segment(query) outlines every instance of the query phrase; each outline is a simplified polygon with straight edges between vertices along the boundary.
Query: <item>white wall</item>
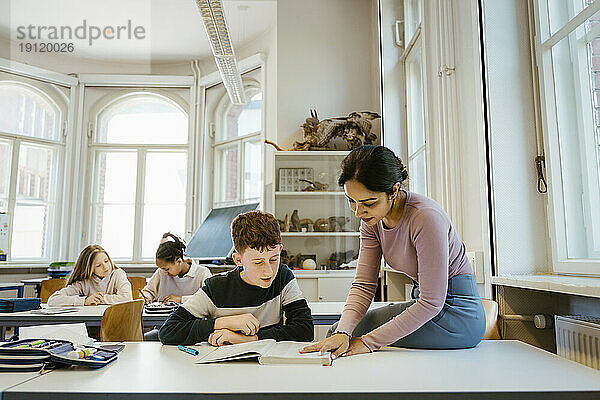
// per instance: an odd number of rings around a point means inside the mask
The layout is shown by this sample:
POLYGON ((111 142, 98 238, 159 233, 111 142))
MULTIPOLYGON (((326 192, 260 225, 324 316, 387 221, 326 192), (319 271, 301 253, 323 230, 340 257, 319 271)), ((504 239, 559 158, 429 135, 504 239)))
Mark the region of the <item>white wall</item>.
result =
POLYGON ((519 0, 484 0, 484 7, 486 56, 487 60, 488 91, 493 177, 493 193, 498 274, 517 274, 550 272, 547 246, 548 240, 545 196, 536 192, 537 180, 534 161, 536 154, 536 142, 532 79, 528 25, 527 2, 519 0))
POLYGON ((379 80, 373 80, 378 54, 377 43, 373 41, 373 32, 377 30, 377 22, 374 16, 372 0, 279 0, 277 12, 277 140, 279 145, 285 148, 291 147, 294 141, 303 139, 300 126, 309 115, 309 109, 316 108, 320 118, 347 116, 350 112, 367 110, 381 112, 378 102, 379 80))
POLYGON ((73 57, 64 54, 50 53, 40 53, 32 52, 28 53, 10 52, 10 44, 5 40, 0 38, 0 57, 26 64, 66 74, 74 73, 123 74, 148 74, 171 75, 193 75, 189 62, 180 62, 172 63, 164 62, 160 63, 144 62, 119 62, 73 57))

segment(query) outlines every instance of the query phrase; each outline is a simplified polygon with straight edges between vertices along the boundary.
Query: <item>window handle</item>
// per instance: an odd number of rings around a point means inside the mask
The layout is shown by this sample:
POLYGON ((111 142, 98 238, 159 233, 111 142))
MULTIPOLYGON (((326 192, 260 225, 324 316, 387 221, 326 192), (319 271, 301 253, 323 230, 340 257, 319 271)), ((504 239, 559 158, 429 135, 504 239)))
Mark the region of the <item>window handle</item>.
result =
POLYGON ((537 173, 538 181, 537 185, 537 189, 539 193, 547 193, 547 184, 544 175, 545 157, 542 155, 538 155, 535 159, 537 173))

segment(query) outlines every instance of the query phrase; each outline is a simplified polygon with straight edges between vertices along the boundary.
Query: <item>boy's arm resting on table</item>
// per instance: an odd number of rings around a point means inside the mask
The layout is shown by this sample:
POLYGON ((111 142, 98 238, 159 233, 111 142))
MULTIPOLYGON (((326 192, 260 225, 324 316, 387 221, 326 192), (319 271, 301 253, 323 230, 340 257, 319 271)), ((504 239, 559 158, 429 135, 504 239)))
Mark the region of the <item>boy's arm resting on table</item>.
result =
POLYGON ((309 342, 314 340, 314 329, 311 312, 305 299, 302 298, 283 306, 283 310, 285 314, 285 324, 281 326, 274 326, 265 328, 261 328, 258 332, 258 339, 274 339, 278 341, 294 341, 309 342))
POLYGON ((215 319, 198 318, 183 307, 179 306, 168 318, 159 331, 159 339, 164 344, 177 345, 181 344, 186 345, 190 345, 207 340, 209 335, 213 332, 215 319))
POLYGON ((103 296, 105 304, 113 304, 133 300, 131 284, 127 278, 126 274, 124 270, 117 269, 114 274, 116 294, 104 294, 103 296))
POLYGON ((159 339, 164 344, 177 344, 189 345, 204 341, 206 341, 214 329, 215 319, 210 317, 214 315, 215 307, 211 299, 203 289, 197 292, 185 303, 176 309, 168 318, 159 331, 159 339))
POLYGON ((76 282, 63 288, 55 292, 50 296, 48 300, 47 305, 52 307, 61 306, 84 306, 84 304, 86 297, 83 292, 81 282, 76 282))

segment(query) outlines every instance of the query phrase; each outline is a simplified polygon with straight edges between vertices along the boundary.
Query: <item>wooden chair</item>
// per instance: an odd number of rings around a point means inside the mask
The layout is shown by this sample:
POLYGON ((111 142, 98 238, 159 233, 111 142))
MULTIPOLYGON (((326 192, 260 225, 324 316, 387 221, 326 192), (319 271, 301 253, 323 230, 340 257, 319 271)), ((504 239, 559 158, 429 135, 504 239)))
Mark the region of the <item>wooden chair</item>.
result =
POLYGON ((144 300, 138 299, 109 306, 104 312, 101 322, 100 331, 100 341, 143 341, 142 320, 142 315, 144 304, 144 300))
POLYGON ((68 279, 58 278, 53 278, 51 279, 43 280, 41 283, 40 294, 41 302, 46 303, 51 295, 55 292, 65 287, 68 279))
POLYGON ((143 289, 146 285, 146 278, 144 277, 132 276, 133 277, 128 277, 128 279, 131 285, 132 289, 132 295, 134 300, 142 298, 142 297, 139 292, 139 290, 143 289))
POLYGON ((486 318, 486 328, 483 340, 492 340, 501 339, 499 328, 498 320, 499 308, 498 303, 493 300, 487 299, 482 299, 484 309, 486 318))

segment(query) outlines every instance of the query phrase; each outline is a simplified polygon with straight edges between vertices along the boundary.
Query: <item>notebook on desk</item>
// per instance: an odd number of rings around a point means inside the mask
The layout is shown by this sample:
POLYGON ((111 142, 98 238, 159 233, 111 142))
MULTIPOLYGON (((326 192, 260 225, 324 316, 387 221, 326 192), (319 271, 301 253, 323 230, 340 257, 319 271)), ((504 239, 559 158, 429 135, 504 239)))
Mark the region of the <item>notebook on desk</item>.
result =
POLYGON ((79 310, 81 308, 79 307, 47 307, 39 309, 30 311, 35 314, 50 315, 51 315, 74 312, 79 310))
POLYGON ((301 342, 285 341, 278 342, 273 339, 265 339, 253 342, 228 345, 217 347, 206 345, 199 349, 201 358, 196 362, 201 364, 230 361, 236 360, 257 358, 260 364, 312 364, 326 366, 332 365, 331 352, 320 354, 318 352, 301 354, 298 352, 310 343, 301 342))

